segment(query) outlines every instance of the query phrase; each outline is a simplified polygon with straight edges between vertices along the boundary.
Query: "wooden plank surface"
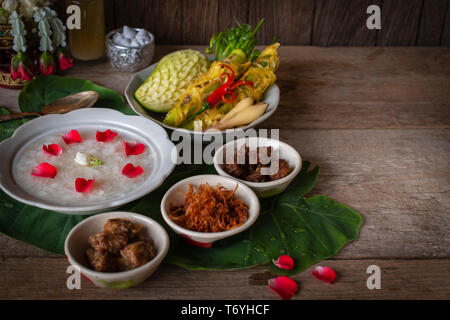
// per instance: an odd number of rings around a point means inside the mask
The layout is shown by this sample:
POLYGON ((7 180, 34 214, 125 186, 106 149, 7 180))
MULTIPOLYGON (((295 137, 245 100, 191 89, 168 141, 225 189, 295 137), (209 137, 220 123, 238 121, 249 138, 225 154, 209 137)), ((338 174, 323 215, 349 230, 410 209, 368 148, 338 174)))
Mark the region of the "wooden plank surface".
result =
POLYGON ((193 0, 189 1, 183 1, 183 10, 182 8, 183 16, 181 29, 182 31, 182 43, 197 44, 203 44, 208 42, 212 35, 220 31, 224 30, 224 26, 219 30, 218 18, 219 12, 219 0, 210 0, 206 1, 200 0, 193 0), (195 15, 186 15, 185 12, 195 12, 195 15))
POLYGON ((311 45, 312 29, 314 14, 314 2, 307 0, 299 0, 295 1, 280 1, 274 2, 272 8, 274 17, 274 35, 269 34, 261 43, 271 43, 273 36, 275 35, 280 43, 287 45, 311 45))
POLYGON ((416 44, 423 6, 423 0, 383 0, 381 13, 382 27, 378 34, 378 39, 377 43, 382 46, 412 46, 416 44))
MULTIPOLYGON (((67 276, 66 269, 68 265, 64 259, 56 258, 7 258, 0 261, 0 273, 2 277, 0 284, 0 300, 20 297, 38 299, 191 299, 229 299, 233 300, 254 299, 280 299, 267 286, 267 280, 273 277, 264 266, 244 270, 222 271, 188 271, 175 266, 164 265, 153 274, 148 280, 134 288, 119 290, 98 289, 82 278, 80 290, 68 290, 66 286, 67 276), (38 269, 39 272, 29 273, 33 269, 38 269)), ((299 284, 299 291, 292 299, 450 299, 450 281, 444 275, 450 267, 450 259, 440 260, 361 260, 341 261, 329 260, 321 264, 333 268, 337 273, 337 281, 332 285, 316 280, 311 274, 313 267, 292 278, 299 284), (366 285, 368 275, 366 271, 369 265, 378 265, 381 270, 381 290, 369 290, 366 285)))
MULTIPOLYGON (((450 19, 448 15, 448 0, 276 0, 107 0, 105 6, 107 30, 121 27, 125 24, 143 27, 154 33, 159 44, 204 44, 208 42, 213 33, 219 29, 223 30, 232 23, 234 15, 240 22, 255 24, 264 17, 266 23, 257 37, 261 44, 269 44, 275 34, 286 45, 356 46, 389 45, 449 45, 450 35, 449 31, 450 19), (382 30, 370 30, 366 29, 367 7, 372 4, 379 5, 382 9, 382 30)), ((65 10, 64 1, 58 1, 57 8, 59 13, 63 14, 65 10)))
POLYGON ((450 1, 447 6, 445 22, 443 28, 441 35, 441 46, 450 46, 450 1))
POLYGON ((119 28, 125 25, 133 27, 143 27, 154 34, 156 44, 174 43, 181 43, 183 38, 182 25, 182 21, 183 8, 178 0, 166 0, 162 1, 152 0, 132 0, 130 1, 114 1, 114 12, 115 16, 114 23, 114 28, 119 28))
POLYGON ((276 16, 273 9, 274 5, 274 0, 250 0, 249 9, 248 19, 248 23, 254 27, 256 26, 260 19, 264 18, 264 24, 258 32, 256 38, 259 43, 270 44, 272 41, 275 34, 275 21, 281 18, 276 16))
MULTIPOLYGON (((318 102, 337 103, 348 106, 352 103, 359 103, 354 107, 363 110, 369 108, 380 108, 387 110, 383 103, 394 104, 407 103, 411 104, 435 102, 448 103, 450 95, 448 80, 450 69, 450 48, 429 48, 425 47, 411 48, 378 48, 374 47, 360 48, 348 48, 332 47, 328 48, 312 47, 281 46, 279 50, 281 61, 277 83, 282 91, 282 103, 293 105, 304 103, 313 103, 319 108, 318 102)), ((89 79, 97 83, 123 93, 131 75, 127 73, 116 72, 106 62, 102 64, 94 63, 76 62, 76 68, 69 71, 66 75, 76 77, 85 77, 89 74, 89 79)), ((10 108, 17 107, 17 97, 19 92, 0 88, 1 105, 10 108)), ((154 62, 170 51, 187 48, 187 46, 164 46, 158 45, 155 54, 154 62)), ((406 106, 398 116, 417 123, 422 120, 419 116, 415 121, 406 106)), ((206 46, 189 46, 203 52, 206 46)), ((441 122, 446 118, 438 115, 434 119, 441 122)), ((364 117, 360 117, 359 121, 371 121, 364 117)), ((420 112, 429 112, 425 105, 420 112)), ((357 123, 348 121, 348 125, 358 125, 357 123)), ((376 117, 382 117, 374 110, 376 117)), ((339 112, 334 107, 331 112, 339 112)), ((301 124, 311 126, 312 123, 301 124)), ((449 116, 447 111, 444 115, 449 116)))
MULTIPOLYGON (((364 221, 359 238, 348 245, 332 259, 322 263, 336 268, 340 280, 333 286, 327 286, 310 277, 311 269, 297 276, 301 290, 298 299, 358 298, 371 299, 431 298, 448 299, 450 294, 449 281, 443 275, 450 265, 450 225, 448 221, 450 185, 450 92, 448 83, 450 79, 449 48, 327 48, 282 46, 280 50, 281 60, 278 81, 282 91, 280 105, 276 113, 262 124, 261 128, 281 128, 280 138, 294 146, 305 159, 321 165, 321 174, 317 185, 311 194, 324 194, 357 210, 363 215, 364 221), (371 291, 365 287, 366 269, 369 264, 378 264, 383 271, 382 290, 371 291)), ((265 286, 268 276, 265 266, 247 270, 216 272, 194 272, 171 266, 163 266, 153 277, 137 288, 121 291, 104 291, 96 289, 84 282, 82 291, 68 291, 65 286, 67 264, 64 258, 2 236, 0 240, 0 298, 140 298, 144 299, 183 298, 188 294, 190 298, 264 299, 277 298, 265 286)), ((86 78, 122 93, 131 75, 113 71, 107 62, 98 64, 78 63, 68 76, 86 78)), ((18 92, 0 89, 0 104, 16 112, 18 92)), ((186 47, 180 46, 157 46, 156 59, 171 51, 186 47)))
POLYGON ((435 0, 431 1, 424 1, 423 9, 421 17, 419 32, 417 41, 417 45, 421 46, 425 45, 430 46, 439 46, 441 43, 441 38, 444 28, 448 4, 449 0, 435 0))
MULTIPOLYGON (((229 27, 233 25, 235 19, 242 23, 248 23, 249 19, 248 17, 249 11, 250 0, 219 0, 218 22, 218 26, 220 30, 225 30, 229 27)), ((210 37, 204 40, 203 43, 209 43, 210 37)))
POLYGON ((374 46, 376 43, 377 30, 369 30, 366 25, 366 21, 368 17, 366 10, 369 5, 381 5, 381 1, 365 0, 348 1, 344 0, 329 1, 325 0, 316 0, 315 5, 315 14, 312 43, 313 45, 328 46, 344 45, 345 46, 374 46))

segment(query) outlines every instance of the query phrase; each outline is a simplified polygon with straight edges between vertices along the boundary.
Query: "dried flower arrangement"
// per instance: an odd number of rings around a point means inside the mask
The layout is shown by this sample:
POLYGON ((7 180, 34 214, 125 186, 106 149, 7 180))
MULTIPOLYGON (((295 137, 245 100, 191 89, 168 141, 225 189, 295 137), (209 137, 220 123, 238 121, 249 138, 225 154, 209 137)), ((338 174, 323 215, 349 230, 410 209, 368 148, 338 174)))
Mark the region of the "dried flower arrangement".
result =
POLYGON ((57 16, 56 12, 49 7, 53 3, 49 0, 0 0, 0 64, 8 64, 8 70, 0 70, 0 86, 11 88, 21 88, 25 82, 31 80, 36 74, 47 75, 53 74, 58 70, 65 70, 73 66, 73 60, 67 48, 65 32, 66 28, 63 23, 57 16))

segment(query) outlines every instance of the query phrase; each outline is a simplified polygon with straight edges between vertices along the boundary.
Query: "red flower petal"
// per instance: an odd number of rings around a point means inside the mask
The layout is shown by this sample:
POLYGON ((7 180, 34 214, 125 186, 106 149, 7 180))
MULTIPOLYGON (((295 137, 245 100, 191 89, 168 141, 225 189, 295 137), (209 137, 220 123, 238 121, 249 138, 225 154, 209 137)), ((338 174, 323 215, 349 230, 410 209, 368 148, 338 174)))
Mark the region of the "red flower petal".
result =
POLYGON ((67 145, 71 144, 72 143, 81 143, 82 141, 80 134, 76 130, 72 130, 64 136, 62 136, 62 138, 67 145))
POLYGON ((331 284, 335 281, 336 277, 336 275, 334 271, 330 268, 329 267, 317 266, 314 270, 312 274, 319 280, 327 282, 331 284))
POLYGON ((117 134, 119 133, 115 132, 114 132, 109 129, 103 132, 97 131, 96 136, 96 140, 100 142, 108 142, 114 139, 117 134))
POLYGON ((75 181, 75 188, 76 192, 85 193, 89 191, 91 187, 95 180, 95 179, 88 180, 81 178, 77 178, 75 181))
POLYGON ((272 260, 274 264, 278 267, 283 269, 290 270, 294 268, 294 262, 292 258, 290 256, 286 255, 280 255, 277 260, 272 260))
POLYGON ((139 143, 134 144, 124 141, 124 145, 126 154, 128 156, 133 155, 137 155, 141 154, 144 150, 146 145, 139 143))
POLYGON ((280 296, 283 300, 287 300, 294 296, 297 291, 298 291, 298 287, 297 283, 293 280, 285 276, 278 276, 277 278, 269 279, 268 282, 269 288, 273 291, 280 295, 280 296))
POLYGON ((73 65, 73 59, 68 51, 60 47, 58 47, 56 51, 56 54, 59 64, 58 66, 61 71, 71 68, 73 65))
POLYGON ((53 179, 57 174, 57 169, 53 166, 50 164, 46 162, 44 162, 34 167, 31 173, 34 176, 42 177, 51 178, 53 179))
POLYGON ((123 168, 122 173, 122 175, 126 176, 129 178, 133 178, 143 173, 143 170, 141 166, 136 166, 138 167, 133 166, 133 164, 129 163, 123 168))
POLYGON ((62 149, 59 145, 55 144, 51 144, 49 145, 43 145, 43 151, 46 153, 50 155, 57 156, 61 154, 62 153, 62 149))

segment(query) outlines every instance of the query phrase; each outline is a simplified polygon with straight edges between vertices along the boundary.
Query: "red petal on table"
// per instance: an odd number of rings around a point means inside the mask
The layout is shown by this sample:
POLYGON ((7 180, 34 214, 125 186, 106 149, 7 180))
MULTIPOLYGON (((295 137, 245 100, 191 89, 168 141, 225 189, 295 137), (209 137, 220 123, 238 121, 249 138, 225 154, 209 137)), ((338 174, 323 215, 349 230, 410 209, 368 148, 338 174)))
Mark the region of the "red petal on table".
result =
POLYGON ((123 168, 122 173, 122 175, 126 176, 129 178, 133 178, 143 173, 143 170, 141 166, 136 166, 138 167, 133 166, 133 164, 129 163, 123 168))
POLYGON ((51 178, 53 179, 57 174, 57 169, 53 166, 50 164, 46 162, 44 162, 34 167, 31 173, 31 174, 35 176, 42 177, 51 178))
POLYGON ((112 140, 116 137, 118 133, 116 132, 114 132, 109 129, 103 132, 97 131, 96 136, 96 140, 100 142, 108 142, 112 140))
POLYGON ((64 136, 62 136, 62 138, 67 145, 71 144, 72 143, 81 143, 82 141, 80 134, 76 130, 72 130, 64 136))
POLYGON ((278 276, 277 278, 269 279, 268 282, 269 288, 273 291, 280 295, 280 296, 283 300, 287 300, 294 296, 298 289, 297 283, 291 279, 285 276, 278 276))
POLYGON ((126 154, 128 156, 133 155, 137 155, 141 154, 144 150, 146 145, 139 143, 134 144, 124 141, 124 145, 126 154))
POLYGON ((57 156, 61 154, 62 153, 62 149, 59 145, 55 144, 51 144, 49 145, 43 145, 43 151, 46 153, 50 155, 57 156))
POLYGON ((317 266, 314 270, 312 274, 319 280, 327 282, 331 284, 335 281, 336 277, 336 275, 334 271, 330 268, 329 267, 317 266))
POLYGON ((278 267, 283 269, 290 270, 294 268, 294 262, 292 258, 290 256, 286 255, 280 255, 277 260, 272 260, 274 264, 278 267))
POLYGON ((95 180, 95 179, 88 180, 81 178, 77 178, 75 181, 75 188, 76 192, 85 193, 89 191, 91 187, 95 180))

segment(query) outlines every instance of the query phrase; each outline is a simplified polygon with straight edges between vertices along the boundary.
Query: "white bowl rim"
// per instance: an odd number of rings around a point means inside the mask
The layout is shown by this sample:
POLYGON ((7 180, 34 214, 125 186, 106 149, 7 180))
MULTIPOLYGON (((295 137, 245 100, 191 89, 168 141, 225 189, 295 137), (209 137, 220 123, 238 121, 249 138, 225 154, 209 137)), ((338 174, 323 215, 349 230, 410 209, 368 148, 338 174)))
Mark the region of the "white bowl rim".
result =
POLYGON ((170 241, 166 230, 155 220, 144 215, 132 212, 120 211, 114 211, 93 215, 83 220, 73 227, 68 234, 65 240, 64 249, 66 255, 69 263, 79 268, 82 273, 97 276, 103 278, 109 278, 117 276, 123 277, 134 275, 156 264, 159 265, 167 254, 170 246, 170 241), (68 248, 70 238, 74 233, 92 220, 100 218, 104 216, 113 216, 118 214, 122 214, 133 215, 143 220, 148 224, 154 224, 158 230, 158 236, 163 237, 163 248, 158 248, 158 253, 153 259, 141 266, 127 271, 111 272, 100 272, 84 266, 73 257, 68 248))
MULTIPOLYGON (((141 198, 161 186, 175 168, 175 164, 171 162, 170 167, 160 176, 160 180, 151 191, 147 191, 138 193, 129 193, 126 198, 118 199, 111 199, 108 205, 103 203, 99 204, 92 204, 79 206, 75 205, 66 205, 50 202, 46 202, 45 199, 40 199, 34 196, 32 200, 26 199, 19 194, 14 193, 8 186, 3 184, 0 178, 0 189, 4 191, 7 195, 22 203, 44 209, 67 214, 84 215, 121 206, 141 198)), ((72 111, 65 114, 51 114, 33 119, 19 126, 10 137, 0 142, 0 146, 13 142, 25 130, 30 127, 45 123, 46 120, 67 118, 67 119, 79 117, 82 115, 89 118, 89 113, 101 113, 104 120, 107 115, 131 118, 141 122, 144 117, 137 115, 126 115, 117 110, 106 108, 85 108, 72 111), (83 115, 85 113, 88 115, 83 115)), ((154 142, 158 142, 160 147, 174 147, 174 145, 168 136, 167 132, 160 126, 154 122, 146 119, 148 128, 155 131, 151 136, 161 136, 162 139, 154 139, 154 142)), ((165 159, 161 159, 163 163, 165 159)), ((25 193, 26 191, 21 188, 25 193)))
POLYGON ((221 176, 228 177, 235 179, 245 184, 250 187, 273 187, 284 183, 293 179, 297 176, 300 171, 302 167, 302 160, 300 155, 297 150, 288 144, 280 140, 276 139, 261 137, 244 137, 227 143, 221 146, 216 152, 213 159, 213 163, 216 170, 221 176), (228 146, 233 144, 237 144, 243 140, 254 140, 256 139, 264 142, 262 144, 263 146, 265 141, 266 143, 269 141, 274 141, 281 148, 283 148, 289 152, 294 156, 295 160, 295 166, 291 173, 284 177, 273 181, 261 182, 253 182, 237 178, 231 175, 224 171, 219 163, 219 156, 223 156, 223 151, 228 146))
POLYGON ((247 229, 253 225, 259 217, 260 211, 260 204, 259 199, 253 190, 241 182, 234 178, 211 174, 206 174, 202 175, 195 175, 182 180, 173 185, 165 194, 161 202, 161 213, 163 218, 170 227, 186 235, 203 239, 208 240, 222 239, 239 233, 247 229), (201 232, 189 230, 178 225, 169 218, 164 206, 168 199, 169 194, 173 192, 178 186, 188 184, 190 180, 197 179, 204 179, 207 184, 208 179, 212 177, 229 182, 238 184, 238 188, 242 188, 256 204, 254 208, 249 208, 249 218, 240 226, 230 230, 218 232, 201 232), (254 215, 250 216, 250 211, 252 210, 256 211, 254 215))

